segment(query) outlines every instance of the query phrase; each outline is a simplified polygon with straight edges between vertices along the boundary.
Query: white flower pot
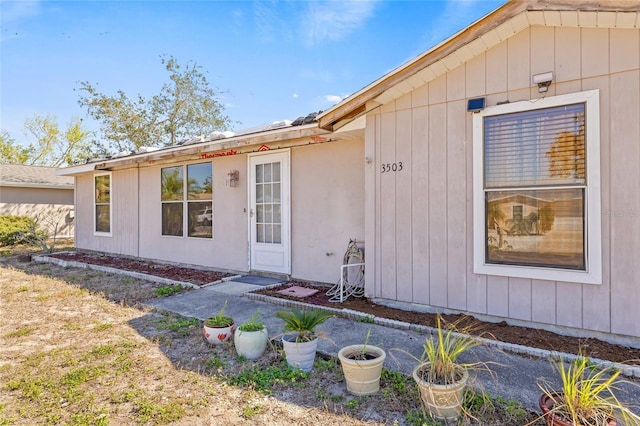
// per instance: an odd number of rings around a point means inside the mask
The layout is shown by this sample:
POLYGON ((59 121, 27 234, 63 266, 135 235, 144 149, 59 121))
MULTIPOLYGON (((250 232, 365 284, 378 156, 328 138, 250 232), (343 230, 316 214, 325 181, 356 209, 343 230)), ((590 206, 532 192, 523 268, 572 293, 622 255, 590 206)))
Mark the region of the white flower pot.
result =
POLYGON ((258 331, 243 331, 238 328, 234 334, 234 342, 237 353, 249 360, 254 360, 260 358, 265 351, 268 340, 268 333, 266 327, 258 331))
POLYGON ((206 322, 203 328, 203 333, 206 339, 210 344, 215 345, 221 345, 225 341, 229 339, 233 335, 235 328, 235 323, 232 323, 231 325, 223 327, 211 327, 206 325, 206 322))
POLYGON ((313 367, 318 341, 317 337, 313 341, 296 342, 296 335, 284 335, 282 340, 287 362, 292 367, 307 372, 311 371, 313 367))

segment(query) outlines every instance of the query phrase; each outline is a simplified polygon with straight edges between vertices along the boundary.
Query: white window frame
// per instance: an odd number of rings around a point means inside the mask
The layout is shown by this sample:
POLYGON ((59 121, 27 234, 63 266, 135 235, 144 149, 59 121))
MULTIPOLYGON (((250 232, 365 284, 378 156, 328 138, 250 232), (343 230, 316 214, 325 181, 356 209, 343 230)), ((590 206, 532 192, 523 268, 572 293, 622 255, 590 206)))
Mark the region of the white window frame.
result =
POLYGON ((168 165, 160 168, 161 179, 162 181, 162 170, 166 168, 172 168, 179 167, 182 169, 183 177, 183 200, 160 201, 160 217, 161 228, 160 236, 163 238, 188 238, 202 240, 214 240, 213 229, 214 210, 213 195, 214 166, 213 162, 201 161, 197 161, 197 162, 168 165), (211 221, 212 232, 210 237, 198 237, 190 236, 188 224, 189 219, 188 215, 189 209, 189 203, 206 202, 210 200, 188 200, 188 167, 192 165, 197 165, 199 164, 211 164, 212 180, 212 196, 211 200, 212 222, 211 221), (166 203, 181 204, 183 212, 182 229, 182 235, 166 235, 162 234, 162 205, 166 203))
POLYGON ((93 190, 92 194, 93 212, 93 229, 94 235, 99 236, 111 237, 113 230, 113 211, 112 207, 113 201, 113 180, 111 172, 103 172, 94 174, 92 180, 92 186, 93 190), (110 231, 108 232, 97 231, 97 223, 96 219, 97 213, 96 208, 98 204, 96 201, 96 178, 102 176, 109 176, 109 227, 110 231))
POLYGON ((489 107, 473 115, 473 177, 474 273, 479 274, 593 284, 602 284, 602 250, 600 182, 600 124, 599 89, 526 101, 516 102, 489 107), (490 264, 486 263, 486 231, 484 175, 484 117, 521 112, 572 104, 585 103, 586 171, 587 185, 585 189, 585 253, 586 267, 585 271, 566 270, 546 267, 490 264))

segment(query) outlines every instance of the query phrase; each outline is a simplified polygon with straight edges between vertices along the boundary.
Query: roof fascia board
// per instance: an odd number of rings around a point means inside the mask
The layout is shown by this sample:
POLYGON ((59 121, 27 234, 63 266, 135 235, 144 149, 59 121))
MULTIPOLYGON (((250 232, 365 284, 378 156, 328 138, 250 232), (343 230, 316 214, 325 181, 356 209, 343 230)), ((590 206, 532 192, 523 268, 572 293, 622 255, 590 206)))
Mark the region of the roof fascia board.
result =
POLYGON ((316 123, 278 129, 260 133, 239 135, 213 141, 194 144, 177 146, 158 150, 147 153, 133 155, 90 163, 82 165, 59 169, 56 174, 64 176, 81 174, 97 170, 106 170, 138 163, 153 162, 189 157, 201 158, 199 156, 208 153, 213 153, 239 147, 244 147, 248 148, 265 144, 274 143, 325 135, 331 132, 319 128, 316 123))
POLYGON ((71 176, 85 173, 91 171, 95 170, 96 164, 99 164, 94 162, 95 163, 90 163, 67 167, 56 170, 55 174, 59 176, 71 176))
MULTIPOLYGON (((531 12, 540 13, 573 11, 592 12, 638 12, 640 2, 636 0, 605 0, 601 1, 583 0, 511 0, 464 29, 419 56, 395 69, 318 116, 319 128, 334 129, 341 124, 347 117, 352 119, 361 114, 370 111, 369 106, 387 102, 395 97, 392 89, 402 84, 409 85, 413 82, 409 80, 422 71, 435 78, 448 70, 446 63, 465 58, 447 58, 451 55, 456 55, 468 45, 473 53, 478 54, 477 49, 482 47, 482 37, 488 36, 494 29, 515 33, 521 29, 527 19, 525 15, 531 12), (523 19, 517 20, 520 15, 523 19)), ((420 76, 414 82, 425 79, 420 76)), ((395 91, 399 93, 405 93, 401 90, 395 91)))
POLYGON ((223 157, 273 151, 281 149, 305 146, 315 145, 352 139, 354 131, 339 133, 332 133, 330 137, 314 135, 316 136, 267 142, 260 145, 245 145, 233 146, 211 151, 191 153, 190 155, 179 155, 168 157, 150 159, 142 162, 135 162, 111 164, 106 164, 101 167, 102 170, 114 171, 136 167, 141 168, 174 165, 177 163, 186 163, 209 160, 218 157, 223 157))
POLYGON ((633 0, 602 0, 598 1, 590 0, 540 0, 531 2, 526 9, 533 11, 555 10, 556 11, 591 11, 614 12, 638 12, 639 1, 633 0))

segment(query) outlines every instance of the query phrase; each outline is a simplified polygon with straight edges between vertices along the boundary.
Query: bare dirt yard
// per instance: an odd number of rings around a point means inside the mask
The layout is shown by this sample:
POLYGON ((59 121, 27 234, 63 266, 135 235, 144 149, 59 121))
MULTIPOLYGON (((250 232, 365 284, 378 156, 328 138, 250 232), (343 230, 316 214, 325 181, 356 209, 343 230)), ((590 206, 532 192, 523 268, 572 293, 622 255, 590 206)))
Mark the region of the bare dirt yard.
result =
MULTIPOLYGON (((275 343, 259 361, 247 361, 237 357, 232 344, 211 348, 202 336, 200 321, 150 309, 143 302, 176 290, 163 285, 116 274, 31 262, 25 252, 1 250, 0 256, 0 425, 68 424, 85 425, 171 424, 180 425, 423 425, 439 424, 423 416, 415 386, 410 378, 392 371, 384 371, 379 394, 358 398, 347 393, 339 363, 334 359, 318 358, 312 373, 303 373, 286 367, 279 347, 275 343)), ((469 414, 458 424, 469 425, 543 425, 537 414, 522 409, 517 401, 508 401, 469 391, 465 405, 469 414)))

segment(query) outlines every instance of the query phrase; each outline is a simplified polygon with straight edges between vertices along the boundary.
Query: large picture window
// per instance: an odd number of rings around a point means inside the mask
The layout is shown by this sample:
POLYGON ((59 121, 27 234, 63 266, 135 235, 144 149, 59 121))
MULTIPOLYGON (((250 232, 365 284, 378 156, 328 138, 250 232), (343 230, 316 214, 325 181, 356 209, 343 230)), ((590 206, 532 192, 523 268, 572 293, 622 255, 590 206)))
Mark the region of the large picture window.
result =
POLYGON ((95 233, 104 234, 111 234, 111 174, 94 175, 94 229, 95 233))
POLYGON ((161 169, 162 235, 173 236, 185 236, 200 238, 211 238, 213 234, 212 187, 212 162, 170 167, 161 169))
POLYGON ((552 97, 530 102, 521 102, 489 108, 474 116, 474 266, 476 273, 595 283, 601 282, 599 191, 599 122, 598 91, 591 91, 575 94, 552 97))

